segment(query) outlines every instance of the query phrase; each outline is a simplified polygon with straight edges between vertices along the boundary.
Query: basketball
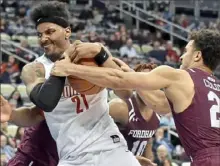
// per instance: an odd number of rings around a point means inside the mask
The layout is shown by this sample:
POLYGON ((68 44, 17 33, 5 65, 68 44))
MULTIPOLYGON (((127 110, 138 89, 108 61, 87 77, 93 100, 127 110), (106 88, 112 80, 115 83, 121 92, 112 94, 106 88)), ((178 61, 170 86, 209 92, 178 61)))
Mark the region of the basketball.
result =
MULTIPOLYGON (((99 93, 100 91, 104 89, 105 88, 100 87, 89 82, 83 79, 73 76, 69 76, 68 79, 69 82, 72 88, 78 92, 78 93, 87 95, 91 95, 99 93)), ((93 66, 98 66, 93 59, 83 59, 78 63, 82 65, 93 66)))

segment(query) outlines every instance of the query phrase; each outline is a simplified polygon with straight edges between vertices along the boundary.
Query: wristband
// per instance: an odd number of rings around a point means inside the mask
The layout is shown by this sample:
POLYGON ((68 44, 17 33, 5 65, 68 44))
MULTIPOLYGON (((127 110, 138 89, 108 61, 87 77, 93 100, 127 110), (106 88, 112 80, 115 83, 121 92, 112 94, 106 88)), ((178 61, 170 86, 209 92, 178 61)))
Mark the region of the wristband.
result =
POLYGON ((94 58, 95 61, 98 66, 102 66, 104 63, 109 57, 109 56, 106 52, 103 47, 102 47, 100 51, 94 58))

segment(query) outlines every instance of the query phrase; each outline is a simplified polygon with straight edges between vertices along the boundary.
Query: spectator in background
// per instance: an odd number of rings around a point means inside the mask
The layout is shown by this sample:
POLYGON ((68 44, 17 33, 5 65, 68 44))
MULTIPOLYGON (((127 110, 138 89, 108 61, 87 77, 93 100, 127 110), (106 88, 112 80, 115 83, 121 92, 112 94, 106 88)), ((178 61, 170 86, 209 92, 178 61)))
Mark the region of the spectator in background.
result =
POLYGON ((22 107, 24 103, 22 97, 21 99, 21 94, 20 93, 16 88, 11 94, 8 99, 10 103, 11 100, 14 100, 16 104, 15 105, 16 108, 21 107, 22 107))
POLYGON ((13 56, 9 56, 8 62, 7 63, 3 63, 1 66, 1 83, 17 83, 19 78, 20 73, 18 64, 16 62, 14 57, 13 56))
POLYGON ((189 21, 185 14, 182 14, 179 19, 179 23, 183 28, 187 28, 189 25, 189 21))
POLYGON ((85 20, 92 19, 94 18, 93 13, 89 5, 85 5, 85 6, 84 10, 81 11, 79 15, 79 19, 85 20))
POLYGON ((8 123, 7 122, 5 123, 1 123, 1 130, 0 134, 3 135, 7 136, 8 137, 8 141, 11 146, 15 148, 16 146, 15 142, 13 140, 9 134, 8 136, 8 123))
POLYGON ((104 10, 104 15, 103 22, 104 22, 103 24, 108 28, 117 28, 116 23, 120 23, 124 21, 122 20, 121 20, 117 11, 115 10, 114 9, 112 5, 108 4, 106 4, 106 6, 104 10))
POLYGON ((120 40, 117 40, 116 36, 114 35, 116 34, 111 34, 110 37, 110 39, 107 39, 106 42, 107 46, 111 49, 115 50, 119 50, 122 45, 120 40))
POLYGON ((23 139, 24 133, 24 128, 23 127, 19 127, 18 126, 17 131, 14 138, 16 140, 14 140, 17 146, 20 144, 22 137, 23 139))
POLYGON ((18 15, 20 19, 24 19, 24 18, 26 15, 26 8, 24 7, 20 7, 19 9, 18 7, 17 17, 18 15))
POLYGON ((100 23, 103 19, 103 15, 101 14, 100 13, 98 9, 94 9, 93 12, 94 19, 93 17, 93 23, 96 25, 100 23))
POLYGON ((148 30, 143 30, 143 33, 142 31, 141 37, 139 41, 140 45, 147 44, 153 39, 151 39, 152 37, 148 30))
POLYGON ((172 114, 173 113, 168 113, 170 114, 166 114, 166 115, 161 117, 160 124, 162 126, 167 128, 167 127, 175 129, 175 125, 174 120, 172 114))
POLYGON ((160 50, 160 45, 159 41, 155 41, 153 45, 154 49, 153 47, 153 51, 152 49, 148 54, 151 61, 158 64, 163 64, 166 60, 166 51, 161 49, 160 50))
POLYGON ((88 40, 90 42, 98 42, 102 43, 103 42, 99 37, 96 32, 93 32, 93 31, 89 33, 88 40))
POLYGON ((179 62, 179 56, 178 56, 176 51, 174 50, 173 49, 173 45, 171 41, 167 41, 166 46, 166 53, 167 51, 166 59, 168 63, 174 63, 175 64, 179 62))
POLYGON ((161 145, 159 147, 158 145, 157 152, 157 153, 155 161, 154 161, 157 165, 158 166, 172 166, 171 158, 170 157, 168 153, 168 151, 166 147, 167 146, 161 145))
POLYGON ((126 56, 125 57, 133 58, 131 57, 138 57, 139 56, 136 51, 134 47, 133 48, 133 43, 132 39, 128 39, 126 43, 126 45, 122 46, 120 49, 120 56, 122 57, 126 56))
POLYGON ((119 31, 121 35, 126 35, 127 33, 127 29, 125 25, 123 24, 119 26, 119 31))
POLYGON ((132 40, 138 43, 141 39, 141 35, 139 33, 137 29, 133 29, 131 35, 132 40))
MULTIPOLYGON (((29 61, 33 61, 35 57, 29 54, 26 54, 28 53, 24 51, 20 48, 17 48, 16 53, 17 55, 23 58, 24 58, 29 61)), ((29 45, 27 40, 23 39, 25 40, 21 40, 20 47, 30 50, 31 50, 31 49, 30 45, 29 45)))
POLYGON ((92 21, 91 20, 87 20, 87 21, 84 31, 87 33, 91 32, 95 32, 96 30, 96 26, 92 24, 92 21))
POLYGON ((2 33, 3 32, 7 33, 6 30, 6 22, 4 18, 0 18, 0 32, 2 33))
POLYGON ((160 127, 161 128, 158 128, 155 135, 155 139, 153 141, 153 152, 156 153, 157 149, 160 145, 164 145, 167 149, 170 156, 171 155, 173 148, 173 146, 168 139, 164 137, 164 129, 160 127))
POLYGON ((15 152, 14 148, 12 148, 9 144, 9 143, 8 139, 6 135, 1 134, 0 138, 1 136, 1 157, 4 156, 4 159, 7 163, 13 156, 14 158, 15 152))
POLYGON ((126 45, 127 41, 127 37, 124 35, 122 36, 121 37, 121 46, 126 45))

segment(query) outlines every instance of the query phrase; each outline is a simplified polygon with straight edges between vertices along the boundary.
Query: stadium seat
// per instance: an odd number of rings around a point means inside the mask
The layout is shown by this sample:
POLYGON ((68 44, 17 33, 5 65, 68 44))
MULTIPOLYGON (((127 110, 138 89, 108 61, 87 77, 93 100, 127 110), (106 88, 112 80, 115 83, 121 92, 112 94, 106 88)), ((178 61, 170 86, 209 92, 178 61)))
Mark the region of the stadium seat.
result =
POLYGON ((26 39, 26 37, 21 35, 13 35, 12 38, 12 40, 17 40, 21 41, 26 39))
POLYGON ((28 36, 27 38, 28 42, 30 45, 35 47, 39 46, 38 39, 38 37, 36 36, 28 36))
POLYGON ((1 40, 11 40, 11 37, 7 34, 5 33, 1 33, 1 40))
POLYGON ((8 129, 8 132, 7 132, 9 136, 14 137, 15 137, 15 136, 17 132, 18 126, 13 125, 9 125, 7 129, 8 129))
POLYGON ((141 50, 142 48, 143 53, 146 54, 152 50, 153 50, 153 47, 149 45, 142 45, 141 50))
POLYGON ((137 44, 133 44, 133 46, 139 55, 140 53, 141 55, 141 47, 137 44))

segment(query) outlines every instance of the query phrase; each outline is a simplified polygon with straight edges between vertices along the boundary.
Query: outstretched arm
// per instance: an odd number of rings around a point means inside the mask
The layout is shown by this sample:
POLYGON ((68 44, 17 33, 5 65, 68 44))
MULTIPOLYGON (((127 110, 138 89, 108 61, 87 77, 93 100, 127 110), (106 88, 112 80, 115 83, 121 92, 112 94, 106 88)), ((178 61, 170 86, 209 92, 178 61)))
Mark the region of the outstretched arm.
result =
MULTIPOLYGON (((108 87, 114 89, 125 89, 146 90, 156 90, 170 87, 175 81, 180 79, 181 77, 178 71, 180 71, 173 68, 166 66, 161 66, 155 69, 148 73, 140 72, 125 72, 114 69, 105 68, 93 67, 73 64, 69 63, 65 65, 68 65, 67 69, 68 75, 72 75, 77 76, 83 79, 85 79, 93 83, 102 87, 108 87)), ((56 72, 56 67, 54 67, 52 72, 56 72)))

